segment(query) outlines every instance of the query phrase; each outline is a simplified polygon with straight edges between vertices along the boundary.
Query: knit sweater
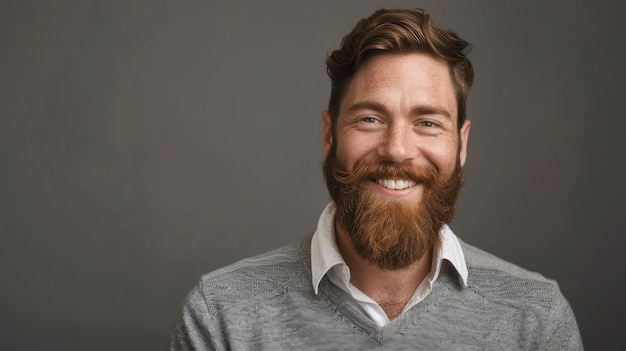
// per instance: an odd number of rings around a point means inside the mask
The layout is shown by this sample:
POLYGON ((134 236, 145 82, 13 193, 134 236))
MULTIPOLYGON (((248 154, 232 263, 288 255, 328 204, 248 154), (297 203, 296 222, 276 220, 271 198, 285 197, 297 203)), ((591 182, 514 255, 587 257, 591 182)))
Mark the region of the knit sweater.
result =
POLYGON ((310 235, 300 243, 281 248, 259 256, 243 260, 203 276, 186 300, 170 336, 170 349, 175 350, 473 350, 582 350, 583 346, 573 312, 555 282, 506 262, 461 241, 469 272, 468 285, 464 285, 452 265, 445 263, 441 274, 429 295, 422 301, 382 328, 360 311, 343 301, 338 289, 326 277, 321 281, 317 296, 313 290, 311 280, 310 256, 310 235))

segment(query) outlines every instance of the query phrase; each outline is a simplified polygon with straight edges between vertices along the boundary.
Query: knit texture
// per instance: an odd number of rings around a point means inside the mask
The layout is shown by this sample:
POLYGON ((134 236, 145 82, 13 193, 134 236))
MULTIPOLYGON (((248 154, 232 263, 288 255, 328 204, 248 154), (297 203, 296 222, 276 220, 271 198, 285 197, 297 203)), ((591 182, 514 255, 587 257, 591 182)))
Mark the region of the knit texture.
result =
POLYGON ((337 289, 326 277, 321 281, 319 294, 315 296, 311 281, 310 256, 310 235, 300 243, 281 248, 259 256, 246 259, 203 276, 187 298, 170 335, 170 349, 176 350, 582 350, 583 346, 575 319, 571 309, 555 282, 515 266, 462 242, 469 272, 468 286, 464 287, 452 264, 444 264, 441 275, 427 298, 384 327, 378 326, 362 312, 343 302, 337 289))

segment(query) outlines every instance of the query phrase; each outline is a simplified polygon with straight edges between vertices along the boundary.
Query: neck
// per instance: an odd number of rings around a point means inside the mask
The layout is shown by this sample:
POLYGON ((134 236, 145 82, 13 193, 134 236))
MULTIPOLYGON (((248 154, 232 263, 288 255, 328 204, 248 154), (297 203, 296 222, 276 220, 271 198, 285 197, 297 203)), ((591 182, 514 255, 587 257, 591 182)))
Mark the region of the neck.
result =
POLYGON ((378 303, 385 312, 390 320, 396 318, 401 312, 419 285, 430 272, 432 263, 432 250, 417 261, 405 268, 397 270, 384 270, 359 256, 356 252, 345 230, 336 223, 336 239, 339 251, 350 269, 350 283, 378 303))

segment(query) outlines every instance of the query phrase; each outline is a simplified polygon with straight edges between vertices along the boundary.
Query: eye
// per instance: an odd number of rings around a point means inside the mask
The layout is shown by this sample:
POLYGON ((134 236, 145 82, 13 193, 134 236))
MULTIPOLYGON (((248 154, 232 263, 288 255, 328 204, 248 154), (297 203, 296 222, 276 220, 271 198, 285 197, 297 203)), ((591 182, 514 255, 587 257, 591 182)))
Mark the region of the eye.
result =
POLYGON ((435 127, 435 124, 433 122, 429 121, 422 121, 418 123, 420 124, 418 125, 429 128, 435 127))
POLYGON ((379 121, 376 118, 372 117, 364 117, 362 120, 363 122, 368 123, 376 123, 379 121))

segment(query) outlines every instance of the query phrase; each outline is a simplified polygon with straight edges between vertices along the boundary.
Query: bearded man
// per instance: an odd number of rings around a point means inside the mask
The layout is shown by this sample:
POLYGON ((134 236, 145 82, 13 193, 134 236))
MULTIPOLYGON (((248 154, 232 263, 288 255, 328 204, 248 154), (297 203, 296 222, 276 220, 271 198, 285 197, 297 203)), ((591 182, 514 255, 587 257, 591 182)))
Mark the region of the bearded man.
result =
POLYGON ((332 200, 320 217, 316 231, 302 242, 242 261, 204 276, 197 287, 191 292, 171 333, 171 349, 223 350, 240 349, 297 350, 434 349, 576 350, 583 348, 573 312, 555 282, 507 263, 461 241, 447 225, 453 218, 455 202, 462 184, 471 122, 466 119, 466 102, 473 79, 473 68, 467 57, 469 44, 454 33, 435 25, 423 11, 381 10, 360 21, 327 58, 327 70, 333 84, 328 109, 322 113, 325 180, 332 200))

